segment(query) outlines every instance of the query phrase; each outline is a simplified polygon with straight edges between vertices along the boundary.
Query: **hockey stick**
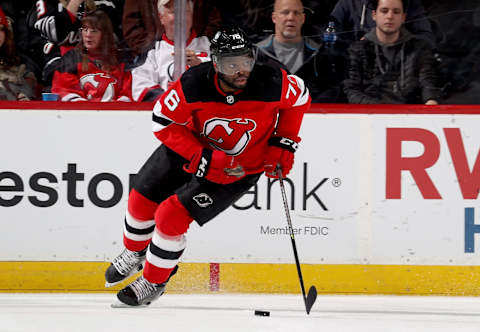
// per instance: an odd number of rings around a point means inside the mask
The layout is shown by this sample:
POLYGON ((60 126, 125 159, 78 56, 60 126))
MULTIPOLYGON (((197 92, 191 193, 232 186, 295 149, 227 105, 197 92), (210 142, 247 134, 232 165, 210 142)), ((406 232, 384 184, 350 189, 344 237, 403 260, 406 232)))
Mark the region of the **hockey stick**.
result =
POLYGON ((286 193, 282 171, 280 167, 281 166, 277 166, 277 171, 279 176, 279 180, 282 197, 284 208, 289 229, 290 237, 293 249, 297 271, 301 288, 306 310, 308 316, 312 307, 316 300, 317 296, 317 291, 315 286, 311 286, 306 296, 305 289, 299 260, 294 235, 286 193))

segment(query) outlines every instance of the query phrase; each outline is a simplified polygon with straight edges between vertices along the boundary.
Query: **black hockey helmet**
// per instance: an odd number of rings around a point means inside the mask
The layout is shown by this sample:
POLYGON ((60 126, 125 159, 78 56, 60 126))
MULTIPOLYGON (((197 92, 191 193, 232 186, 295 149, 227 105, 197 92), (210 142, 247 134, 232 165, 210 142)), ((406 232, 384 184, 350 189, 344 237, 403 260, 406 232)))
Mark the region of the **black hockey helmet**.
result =
POLYGON ((223 57, 246 56, 253 59, 251 65, 253 68, 254 60, 254 54, 252 46, 246 34, 239 28, 227 28, 217 32, 211 41, 210 49, 213 62, 218 66, 220 65, 223 57))
POLYGON ((251 50, 251 44, 249 40, 247 35, 239 28, 227 28, 217 32, 211 41, 210 50, 212 55, 216 57, 225 56, 234 56, 248 54, 251 50))

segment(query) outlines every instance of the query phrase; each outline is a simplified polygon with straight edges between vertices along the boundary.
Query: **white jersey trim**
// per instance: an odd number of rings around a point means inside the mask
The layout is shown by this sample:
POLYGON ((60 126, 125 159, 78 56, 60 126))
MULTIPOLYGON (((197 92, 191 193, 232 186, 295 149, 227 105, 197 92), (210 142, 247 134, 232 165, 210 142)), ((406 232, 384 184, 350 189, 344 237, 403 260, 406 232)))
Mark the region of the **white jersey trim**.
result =
POLYGON ((130 102, 132 101, 129 97, 125 96, 121 96, 121 97, 117 99, 117 101, 124 102, 130 102))
POLYGON ((68 94, 67 94, 61 98, 61 101, 86 101, 88 100, 79 95, 74 93, 70 93, 68 94))
POLYGON ((138 229, 146 229, 154 225, 155 225, 155 221, 153 219, 151 220, 145 221, 141 221, 137 219, 136 219, 130 214, 128 210, 127 209, 126 216, 126 220, 127 224, 133 228, 138 229))
POLYGON ((179 259, 174 260, 166 259, 161 258, 153 254, 149 251, 147 251, 146 260, 151 264, 159 268, 168 269, 174 268, 178 263, 179 259))

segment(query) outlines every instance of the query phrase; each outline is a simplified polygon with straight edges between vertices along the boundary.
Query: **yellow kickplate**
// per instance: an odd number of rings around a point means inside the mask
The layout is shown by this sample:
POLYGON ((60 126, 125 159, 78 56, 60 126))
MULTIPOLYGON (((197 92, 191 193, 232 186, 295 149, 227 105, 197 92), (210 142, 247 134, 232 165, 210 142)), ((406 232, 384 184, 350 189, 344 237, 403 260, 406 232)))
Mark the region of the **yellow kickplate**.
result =
MULTIPOLYGON (((123 282, 113 287, 109 288, 104 287, 105 282, 104 275, 105 271, 110 263, 98 262, 0 262, 0 292, 106 292, 117 291, 125 286, 128 282, 123 282)), ((180 272, 170 280, 168 287, 168 292, 177 292, 206 293, 209 289, 209 264, 195 264, 185 263, 180 265, 180 272)), ((138 275, 131 277, 128 281, 134 280, 138 275)))
MULTIPOLYGON (((306 291, 312 285, 316 286, 318 293, 333 294, 400 294, 423 295, 480 295, 480 266, 439 266, 385 265, 306 265, 301 266, 306 291)), ((220 264, 220 290, 225 292, 300 293, 300 286, 295 265, 273 264, 220 264)))
MULTIPOLYGON (((357 265, 315 265, 303 264, 302 269, 305 288, 315 285, 319 293, 330 294, 389 294, 434 295, 464 295, 473 296, 480 295, 480 266, 474 266, 357 265)), ((206 293, 212 291, 231 293, 301 293, 295 264, 238 264, 181 263, 177 275, 170 280, 167 290, 172 293, 206 293)), ((104 288, 104 272, 110 263, 98 262, 0 262, 0 292, 105 292, 116 291, 123 287, 127 282, 108 289, 104 288)))

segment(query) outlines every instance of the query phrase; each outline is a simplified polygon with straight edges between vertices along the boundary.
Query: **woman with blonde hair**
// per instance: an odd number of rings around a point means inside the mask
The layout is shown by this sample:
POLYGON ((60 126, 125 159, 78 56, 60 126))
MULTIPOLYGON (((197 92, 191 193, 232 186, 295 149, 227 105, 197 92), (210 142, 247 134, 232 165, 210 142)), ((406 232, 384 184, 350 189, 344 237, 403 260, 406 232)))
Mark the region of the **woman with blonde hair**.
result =
POLYGON ((77 46, 62 57, 61 64, 54 74, 52 86, 52 92, 59 94, 61 101, 131 101, 131 75, 129 71, 125 71, 125 64, 119 61, 111 23, 107 15, 101 11, 96 11, 85 16, 81 22, 81 41, 77 46))

